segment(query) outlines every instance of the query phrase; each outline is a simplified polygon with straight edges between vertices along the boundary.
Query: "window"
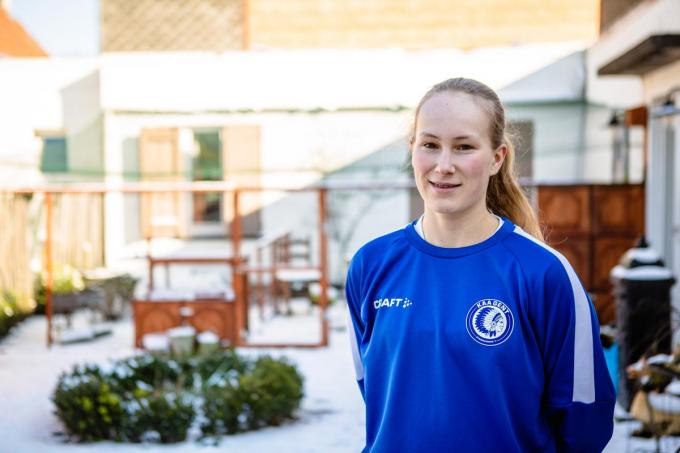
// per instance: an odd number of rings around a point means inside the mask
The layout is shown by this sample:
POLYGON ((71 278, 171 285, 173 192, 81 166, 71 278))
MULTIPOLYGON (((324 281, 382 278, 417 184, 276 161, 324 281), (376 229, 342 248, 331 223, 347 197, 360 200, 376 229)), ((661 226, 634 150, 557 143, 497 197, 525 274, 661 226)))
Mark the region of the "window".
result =
MULTIPOLYGON (((221 144, 219 131, 195 131, 194 138, 198 151, 193 160, 192 167, 192 181, 218 181, 223 179, 223 175, 221 159, 221 144)), ((212 223, 221 222, 222 193, 193 193, 193 221, 196 223, 212 223)))
POLYGON ((66 141, 65 137, 43 137, 43 143, 40 168, 43 173, 63 173, 68 171, 68 159, 66 141))

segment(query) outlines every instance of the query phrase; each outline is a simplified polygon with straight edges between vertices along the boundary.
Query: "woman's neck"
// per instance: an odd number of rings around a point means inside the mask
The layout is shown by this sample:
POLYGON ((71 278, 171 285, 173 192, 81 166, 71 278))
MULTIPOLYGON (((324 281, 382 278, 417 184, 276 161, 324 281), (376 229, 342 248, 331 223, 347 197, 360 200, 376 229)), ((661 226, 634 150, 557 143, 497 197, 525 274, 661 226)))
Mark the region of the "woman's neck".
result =
POLYGON ((460 217, 452 217, 432 211, 426 209, 422 222, 422 226, 424 237, 428 242, 439 247, 454 248, 472 245, 482 242, 492 236, 496 230, 499 224, 498 218, 494 215, 486 210, 466 216, 460 217))

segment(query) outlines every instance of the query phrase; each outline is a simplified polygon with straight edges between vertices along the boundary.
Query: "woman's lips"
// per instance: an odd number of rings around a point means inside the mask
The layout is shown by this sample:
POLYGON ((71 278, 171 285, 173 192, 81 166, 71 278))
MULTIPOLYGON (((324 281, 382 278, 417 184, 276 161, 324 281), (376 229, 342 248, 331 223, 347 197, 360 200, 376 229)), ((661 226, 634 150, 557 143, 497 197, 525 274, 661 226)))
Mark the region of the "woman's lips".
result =
POLYGON ((435 191, 440 192, 449 192, 456 188, 461 186, 461 184, 443 183, 439 183, 431 181, 428 181, 435 191))

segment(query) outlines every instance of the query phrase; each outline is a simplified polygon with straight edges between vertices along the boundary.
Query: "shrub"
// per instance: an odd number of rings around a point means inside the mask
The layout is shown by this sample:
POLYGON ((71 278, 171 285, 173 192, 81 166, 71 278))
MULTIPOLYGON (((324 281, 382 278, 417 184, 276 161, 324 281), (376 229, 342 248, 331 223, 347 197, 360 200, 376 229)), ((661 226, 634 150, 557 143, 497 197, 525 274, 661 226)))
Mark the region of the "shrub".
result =
POLYGON ((83 441, 89 441, 103 439, 123 440, 124 412, 120 396, 113 392, 104 374, 95 366, 75 367, 73 372, 69 374, 63 374, 60 378, 52 399, 56 407, 56 412, 70 433, 83 441))
POLYGON ((153 395, 147 398, 141 400, 141 409, 135 423, 138 430, 147 429, 145 434, 154 433, 158 435, 158 440, 162 443, 172 443, 184 441, 186 439, 188 430, 192 423, 196 415, 196 411, 185 395, 172 393, 166 393, 159 395, 153 395))
POLYGON ((232 434, 241 431, 242 427, 244 404, 242 397, 242 393, 239 389, 238 385, 225 384, 220 386, 207 386, 204 390, 204 402, 203 406, 204 420, 201 425, 201 429, 204 435, 227 434, 232 434))
POLYGON ((174 390, 178 384, 182 387, 184 379, 182 368, 178 362, 170 358, 157 357, 146 353, 145 355, 135 356, 117 361, 111 369, 111 379, 116 390, 122 394, 133 393, 139 389, 140 385, 144 388, 159 390, 164 389, 170 389, 174 390))
POLYGON ((6 336, 13 327, 24 319, 26 315, 21 309, 16 296, 12 293, 8 291, 2 291, 0 294, 0 338, 6 336))
POLYGON ((199 414, 201 432, 205 435, 227 434, 268 425, 278 425, 292 416, 303 398, 303 380, 296 367, 285 360, 263 357, 254 361, 240 356, 233 349, 200 356, 178 359, 148 355, 143 355, 120 360, 105 368, 94 366, 75 367, 73 371, 62 375, 52 397, 56 411, 70 435, 82 441, 107 440, 135 442, 152 439, 164 443, 179 442, 186 439, 188 430, 199 414))
POLYGON ((290 418, 299 405, 303 396, 303 379, 295 367, 284 360, 277 360, 270 357, 262 357, 256 361, 254 368, 251 373, 242 376, 239 383, 242 395, 246 408, 246 422, 249 428, 256 429, 266 425, 279 425, 286 419, 290 418))

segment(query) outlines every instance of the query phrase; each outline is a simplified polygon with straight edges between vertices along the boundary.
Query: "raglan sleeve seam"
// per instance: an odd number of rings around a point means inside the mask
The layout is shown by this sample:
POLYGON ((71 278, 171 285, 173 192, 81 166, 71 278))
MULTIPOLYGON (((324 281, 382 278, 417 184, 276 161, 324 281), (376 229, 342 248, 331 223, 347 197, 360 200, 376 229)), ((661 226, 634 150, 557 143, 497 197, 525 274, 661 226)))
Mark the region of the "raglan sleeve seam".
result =
POLYGON ((522 285, 524 289, 527 299, 524 305, 525 314, 530 315, 530 307, 532 303, 532 293, 528 285, 527 273, 526 272, 521 261, 513 249, 503 242, 502 244, 505 248, 513 257, 522 275, 522 285))

